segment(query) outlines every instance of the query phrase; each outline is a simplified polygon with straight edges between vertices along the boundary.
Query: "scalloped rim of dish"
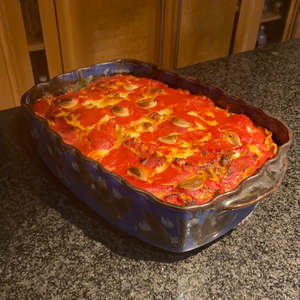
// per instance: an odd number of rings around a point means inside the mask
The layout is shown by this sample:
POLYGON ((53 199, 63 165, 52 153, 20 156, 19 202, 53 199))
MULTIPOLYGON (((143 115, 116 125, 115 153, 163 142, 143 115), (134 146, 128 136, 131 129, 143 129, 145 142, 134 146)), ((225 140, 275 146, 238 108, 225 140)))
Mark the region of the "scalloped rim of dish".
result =
MULTIPOLYGON (((261 178, 264 173, 272 163, 276 163, 281 157, 282 153, 288 150, 292 142, 292 131, 284 122, 270 115, 258 106, 250 104, 240 98, 240 97, 228 94, 221 88, 215 85, 203 84, 196 80, 180 74, 175 71, 159 67, 154 64, 131 59, 117 59, 106 62, 94 64, 88 67, 79 68, 75 70, 57 75, 47 82, 38 84, 32 87, 32 88, 22 95, 21 102, 21 106, 25 108, 32 116, 45 125, 46 130, 51 134, 56 136, 60 140, 61 144, 73 151, 82 159, 97 166, 103 172, 113 177, 120 182, 124 183, 128 187, 136 192, 144 194, 149 199, 164 206, 168 206, 174 209, 185 211, 190 211, 199 210, 199 208, 206 208, 218 204, 223 201, 225 201, 224 197, 239 193, 242 189, 242 185, 246 182, 250 182, 261 178), (105 169, 101 163, 85 156, 81 153, 79 149, 64 142, 61 136, 50 128, 48 122, 34 113, 32 106, 27 103, 26 95, 28 95, 32 90, 49 85, 50 82, 57 78, 58 79, 63 76, 70 74, 77 73, 89 69, 98 65, 103 65, 113 63, 121 63, 122 61, 138 63, 163 71, 164 73, 174 75, 180 78, 196 84, 200 84, 220 90, 225 96, 233 98, 247 105, 261 111, 265 115, 270 118, 276 119, 278 121, 288 130, 288 141, 278 147, 277 153, 275 157, 266 161, 256 173, 244 179, 232 190, 214 197, 206 203, 187 206, 183 206, 167 202, 160 199, 153 194, 145 190, 138 188, 130 183, 122 176, 107 169, 105 169)), ((260 196, 261 199, 271 193, 267 192, 266 194, 260 196)), ((275 190, 279 187, 280 181, 275 188, 271 192, 275 190)), ((281 180, 285 174, 283 172, 281 180)), ((100 76, 106 76, 104 73, 100 76)), ((117 74, 123 74, 121 72, 117 74)))

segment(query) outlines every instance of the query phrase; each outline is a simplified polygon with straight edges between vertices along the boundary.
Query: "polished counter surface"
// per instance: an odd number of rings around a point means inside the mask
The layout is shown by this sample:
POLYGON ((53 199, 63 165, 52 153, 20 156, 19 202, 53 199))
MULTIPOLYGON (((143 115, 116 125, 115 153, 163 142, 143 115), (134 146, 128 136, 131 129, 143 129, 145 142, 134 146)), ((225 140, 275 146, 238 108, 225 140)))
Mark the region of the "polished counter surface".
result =
POLYGON ((276 192, 263 199, 250 218, 224 236, 204 247, 182 254, 170 253, 146 244, 116 228, 93 212, 65 188, 44 164, 38 154, 28 126, 20 108, 0 111, 0 299, 184 299, 300 299, 300 135, 300 39, 263 49, 247 52, 183 68, 178 71, 184 75, 196 78, 201 82, 218 85, 228 93, 237 95, 248 102, 259 106, 275 117, 280 119, 293 130, 293 143, 288 153, 289 165, 284 180, 276 192))

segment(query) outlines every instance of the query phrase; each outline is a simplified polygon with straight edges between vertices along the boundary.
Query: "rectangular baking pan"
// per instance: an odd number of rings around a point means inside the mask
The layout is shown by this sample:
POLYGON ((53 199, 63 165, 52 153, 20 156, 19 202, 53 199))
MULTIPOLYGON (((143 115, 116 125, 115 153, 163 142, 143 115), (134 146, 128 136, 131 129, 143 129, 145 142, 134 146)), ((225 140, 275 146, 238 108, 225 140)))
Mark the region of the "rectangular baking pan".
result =
POLYGON ((120 59, 83 68, 64 74, 55 77, 47 83, 36 85, 22 96, 21 103, 30 126, 32 135, 37 141, 39 153, 45 163, 61 182, 86 204, 104 218, 128 233, 148 243, 172 252, 185 252, 202 246, 225 234, 252 213, 259 201, 277 189, 283 179, 287 166, 287 151, 291 143, 292 132, 279 120, 266 114, 262 109, 248 104, 237 97, 228 95, 219 88, 214 86, 204 85, 194 80, 183 77, 173 71, 162 69, 152 64, 129 59, 120 59), (64 143, 60 135, 50 129, 47 122, 35 114, 32 107, 35 101, 47 93, 51 93, 57 96, 66 92, 66 87, 75 84, 78 89, 86 84, 86 78, 98 79, 104 75, 110 76, 117 74, 128 74, 138 77, 145 77, 161 81, 170 87, 189 90, 193 94, 202 94, 212 99, 219 108, 228 108, 230 112, 246 114, 256 125, 265 127, 273 133, 273 140, 278 146, 278 155, 264 163, 259 172, 242 181, 234 190, 217 196, 207 203, 201 205, 185 206, 180 206, 164 202, 148 192, 133 186, 121 176, 107 170, 99 163, 82 155, 80 151, 74 147, 64 143))

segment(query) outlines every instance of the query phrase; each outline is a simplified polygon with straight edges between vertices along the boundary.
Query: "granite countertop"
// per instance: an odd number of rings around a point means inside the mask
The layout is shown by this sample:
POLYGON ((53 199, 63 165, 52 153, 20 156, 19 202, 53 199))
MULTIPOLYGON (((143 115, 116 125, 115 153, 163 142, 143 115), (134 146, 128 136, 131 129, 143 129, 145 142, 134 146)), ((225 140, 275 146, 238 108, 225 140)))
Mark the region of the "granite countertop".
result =
POLYGON ((300 299, 300 182, 300 139, 299 135, 300 117, 300 39, 273 46, 179 69, 182 74, 222 87, 228 93, 237 95, 249 102, 259 106, 288 125, 294 133, 292 145, 288 153, 289 163, 286 175, 280 187, 276 192, 264 199, 248 220, 221 238, 202 248, 181 254, 167 252, 144 243, 111 225, 87 207, 64 187, 45 166, 38 154, 20 107, 0 112, 0 299, 7 299, 223 299, 300 299))

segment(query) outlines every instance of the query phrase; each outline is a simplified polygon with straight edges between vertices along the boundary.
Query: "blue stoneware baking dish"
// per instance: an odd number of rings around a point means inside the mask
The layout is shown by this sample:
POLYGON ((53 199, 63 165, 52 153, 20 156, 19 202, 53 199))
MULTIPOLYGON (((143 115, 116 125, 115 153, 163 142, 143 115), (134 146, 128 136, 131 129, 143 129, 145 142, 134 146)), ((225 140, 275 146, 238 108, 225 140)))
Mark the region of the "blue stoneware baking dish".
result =
POLYGON ((98 64, 55 77, 47 83, 36 85, 22 96, 21 104, 31 127, 31 133, 38 142, 38 150, 42 158, 51 171, 78 197, 98 214, 123 230, 144 241, 164 249, 175 252, 185 252, 204 245, 223 235, 237 225, 250 214, 261 199, 277 189, 284 175, 287 165, 286 153, 291 143, 292 132, 280 121, 268 115, 260 108, 247 104, 239 98, 225 94, 222 90, 216 87, 203 85, 193 80, 185 78, 172 71, 162 69, 152 64, 128 59, 122 59, 98 64), (259 172, 244 180, 234 190, 217 196, 208 203, 184 207, 164 202, 145 190, 134 187, 122 177, 103 168, 101 164, 82 155, 79 150, 63 142, 62 137, 50 129, 47 122, 33 113, 32 105, 47 92, 56 95, 64 93, 66 87, 75 84, 76 88, 80 88, 93 77, 94 81, 103 75, 111 76, 117 73, 129 74, 139 77, 145 77, 161 81, 173 88, 187 89, 194 94, 204 94, 213 100, 218 107, 226 108, 235 113, 245 113, 255 124, 265 127, 273 133, 274 142, 279 146, 277 156, 263 164, 259 172))

